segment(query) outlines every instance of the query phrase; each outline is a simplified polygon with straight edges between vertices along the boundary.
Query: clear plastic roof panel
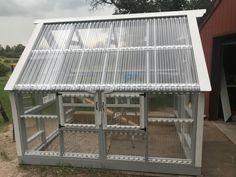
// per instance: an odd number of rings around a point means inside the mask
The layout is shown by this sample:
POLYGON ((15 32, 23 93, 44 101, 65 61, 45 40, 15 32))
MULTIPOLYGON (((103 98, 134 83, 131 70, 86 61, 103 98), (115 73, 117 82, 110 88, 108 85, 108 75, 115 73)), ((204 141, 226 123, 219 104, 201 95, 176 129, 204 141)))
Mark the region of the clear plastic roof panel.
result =
POLYGON ((21 90, 117 90, 129 90, 170 91, 198 91, 199 87, 192 45, 188 24, 187 16, 182 16, 178 17, 164 17, 141 19, 99 21, 66 23, 44 24, 43 27, 27 61, 15 88, 21 90))

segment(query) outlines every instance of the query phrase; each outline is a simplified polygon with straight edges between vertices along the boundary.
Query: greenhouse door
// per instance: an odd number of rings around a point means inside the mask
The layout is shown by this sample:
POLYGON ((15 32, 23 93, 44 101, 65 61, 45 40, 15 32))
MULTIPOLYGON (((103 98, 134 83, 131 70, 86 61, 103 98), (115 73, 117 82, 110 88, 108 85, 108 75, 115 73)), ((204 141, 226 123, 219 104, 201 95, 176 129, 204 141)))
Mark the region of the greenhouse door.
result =
POLYGON ((146 156, 146 147, 145 149, 146 141, 146 125, 144 117, 144 94, 140 93, 112 93, 108 94, 102 94, 103 113, 102 117, 102 121, 105 140, 104 146, 106 151, 105 150, 106 159, 111 160, 119 160, 140 161, 144 161, 146 156))
POLYGON ((144 95, 140 93, 113 93, 107 94, 99 92, 101 93, 62 93, 58 95, 60 115, 61 144, 62 148, 61 149, 63 156, 105 160, 128 160, 143 161, 145 158, 145 144, 146 136, 144 116, 144 95))
POLYGON ((101 114, 99 110, 99 106, 98 93, 76 92, 77 93, 70 92, 66 93, 64 92, 58 94, 59 109, 60 115, 60 123, 59 127, 60 131, 60 150, 61 156, 70 157, 80 158, 85 159, 99 159, 100 155, 100 140, 101 114))

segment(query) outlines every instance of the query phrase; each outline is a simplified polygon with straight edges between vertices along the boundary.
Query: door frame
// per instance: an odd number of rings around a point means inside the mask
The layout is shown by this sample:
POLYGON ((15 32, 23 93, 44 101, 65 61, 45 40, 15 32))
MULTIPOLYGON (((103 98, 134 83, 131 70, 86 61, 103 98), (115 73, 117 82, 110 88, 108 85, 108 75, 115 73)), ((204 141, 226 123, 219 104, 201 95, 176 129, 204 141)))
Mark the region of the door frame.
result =
POLYGON ((219 81, 221 77, 222 73, 223 59, 223 47, 225 43, 228 43, 232 41, 236 41, 236 33, 232 33, 234 34, 229 34, 221 36, 214 37, 213 40, 212 58, 211 71, 211 79, 210 77, 212 87, 212 91, 210 92, 209 103, 209 120, 217 120, 219 115, 218 114, 219 110, 218 112, 220 101, 220 96, 221 84, 219 81))
MULTIPOLYGON (((146 140, 144 141, 147 141, 147 133, 146 129, 147 125, 146 120, 147 122, 147 112, 146 107, 147 101, 145 101, 146 95, 142 93, 138 93, 140 101, 139 103, 140 105, 140 120, 142 119, 143 121, 142 123, 140 122, 140 127, 136 127, 132 129, 130 125, 130 127, 121 127, 120 129, 112 128, 112 127, 108 129, 106 125, 107 125, 106 110, 106 94, 110 94, 112 93, 99 92, 99 91, 94 93, 84 92, 59 92, 57 95, 58 105, 59 123, 60 141, 61 147, 60 154, 64 154, 64 147, 63 128, 74 128, 80 131, 80 129, 84 129, 84 128, 88 131, 94 131, 94 130, 98 133, 99 149, 98 155, 100 160, 106 160, 108 153, 107 155, 106 148, 106 132, 109 131, 123 131, 132 133, 143 132, 144 135, 146 140), (85 95, 86 98, 86 94, 90 94, 89 95, 93 94, 94 96, 95 125, 93 124, 90 126, 86 126, 86 124, 74 124, 66 123, 66 120, 64 114, 64 105, 69 106, 71 105, 73 108, 73 105, 79 106, 80 104, 72 102, 73 99, 71 99, 71 103, 63 103, 63 96, 67 95, 72 98, 72 97, 77 95, 82 97, 85 95)), ((122 92, 123 95, 132 94, 131 92, 122 92)), ((147 158, 147 152, 145 152, 145 157, 143 158, 147 158)), ((81 104, 82 107, 87 105, 85 105, 81 104)))

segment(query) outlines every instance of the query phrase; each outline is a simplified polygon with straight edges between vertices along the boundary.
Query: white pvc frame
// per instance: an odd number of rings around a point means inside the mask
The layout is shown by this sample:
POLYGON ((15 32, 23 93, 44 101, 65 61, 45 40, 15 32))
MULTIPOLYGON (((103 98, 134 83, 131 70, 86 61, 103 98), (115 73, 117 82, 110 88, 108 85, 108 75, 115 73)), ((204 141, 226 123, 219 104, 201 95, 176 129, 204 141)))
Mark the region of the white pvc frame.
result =
MULTIPOLYGON (((104 138, 105 135, 102 134, 107 131, 100 126, 96 129, 87 127, 75 127, 77 129, 73 129, 74 127, 65 127, 65 131, 69 130, 83 132, 99 132, 100 136, 99 141, 102 145, 99 147, 103 150, 98 154, 68 153, 64 154, 63 146, 63 134, 64 128, 60 129, 47 140, 46 143, 54 139, 53 138, 59 134, 59 137, 61 146, 60 152, 48 151, 43 151, 39 150, 45 145, 43 143, 41 147, 41 145, 34 150, 28 151, 26 147, 27 141, 25 133, 24 120, 27 116, 27 113, 25 118, 20 115, 23 114, 21 105, 22 103, 21 97, 21 93, 14 92, 16 93, 11 92, 10 95, 11 102, 13 115, 13 119, 15 131, 17 154, 19 158, 19 164, 23 159, 23 163, 37 164, 41 164, 42 160, 39 159, 45 159, 44 164, 54 164, 52 162, 66 164, 68 156, 72 160, 76 160, 80 162, 82 166, 98 165, 101 163, 108 163, 111 159, 117 166, 103 166, 104 168, 121 169, 120 165, 129 161, 133 165, 141 165, 138 163, 146 164, 144 171, 151 171, 156 172, 161 170, 159 169, 151 169, 152 164, 159 165, 167 164, 166 170, 163 170, 163 172, 168 172, 167 169, 173 169, 171 167, 180 165, 183 167, 183 171, 180 173, 193 174, 199 174, 198 170, 201 168, 202 150, 203 128, 204 100, 204 93, 194 93, 192 102, 194 106, 192 112, 192 119, 187 121, 186 119, 182 119, 180 114, 178 119, 162 119, 160 118, 156 121, 166 123, 170 122, 175 123, 194 123, 192 129, 193 134, 191 146, 191 154, 190 158, 182 159, 171 158, 161 157, 149 157, 145 153, 145 158, 137 156, 115 155, 107 155, 105 151, 104 138), (184 171, 184 167, 192 167, 193 171, 184 171), (89 161, 95 159, 98 161, 89 161), (106 155, 106 159, 102 159, 106 155), (35 159, 32 162, 31 159, 35 159), (89 163, 86 162, 88 159, 89 163), (82 163, 85 161, 85 164, 82 163)), ((131 129, 122 129, 117 132, 123 133, 127 133, 131 134, 140 133, 145 135, 145 130, 139 130, 131 129)), ((145 114, 147 114, 147 96, 144 96, 144 105, 143 105, 145 114)), ((127 165, 127 170, 139 170, 135 167, 129 169, 127 165)), ((102 106, 99 111, 100 111, 98 115, 102 117, 102 106)), ((98 92, 99 98, 101 103, 101 93, 98 92)), ((32 138, 38 136, 37 132, 32 138)), ((114 131, 118 131, 115 128, 114 131)), ((78 165, 72 164, 76 166, 78 165)))

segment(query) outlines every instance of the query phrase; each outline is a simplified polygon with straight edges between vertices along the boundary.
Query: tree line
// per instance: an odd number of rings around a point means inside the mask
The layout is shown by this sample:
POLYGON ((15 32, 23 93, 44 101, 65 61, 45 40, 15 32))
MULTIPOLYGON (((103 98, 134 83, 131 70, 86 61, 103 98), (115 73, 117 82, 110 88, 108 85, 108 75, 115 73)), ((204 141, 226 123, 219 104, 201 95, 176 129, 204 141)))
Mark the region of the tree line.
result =
POLYGON ((215 0, 90 0, 90 6, 94 9, 95 9, 102 6, 110 6, 115 8, 114 10, 114 14, 123 14, 138 13, 151 12, 172 11, 186 10, 201 9, 205 9, 209 10, 212 6, 215 0))
POLYGON ((25 46, 21 44, 15 45, 11 47, 8 45, 6 45, 5 49, 0 43, 0 56, 8 58, 19 58, 21 55, 25 47, 25 46))

